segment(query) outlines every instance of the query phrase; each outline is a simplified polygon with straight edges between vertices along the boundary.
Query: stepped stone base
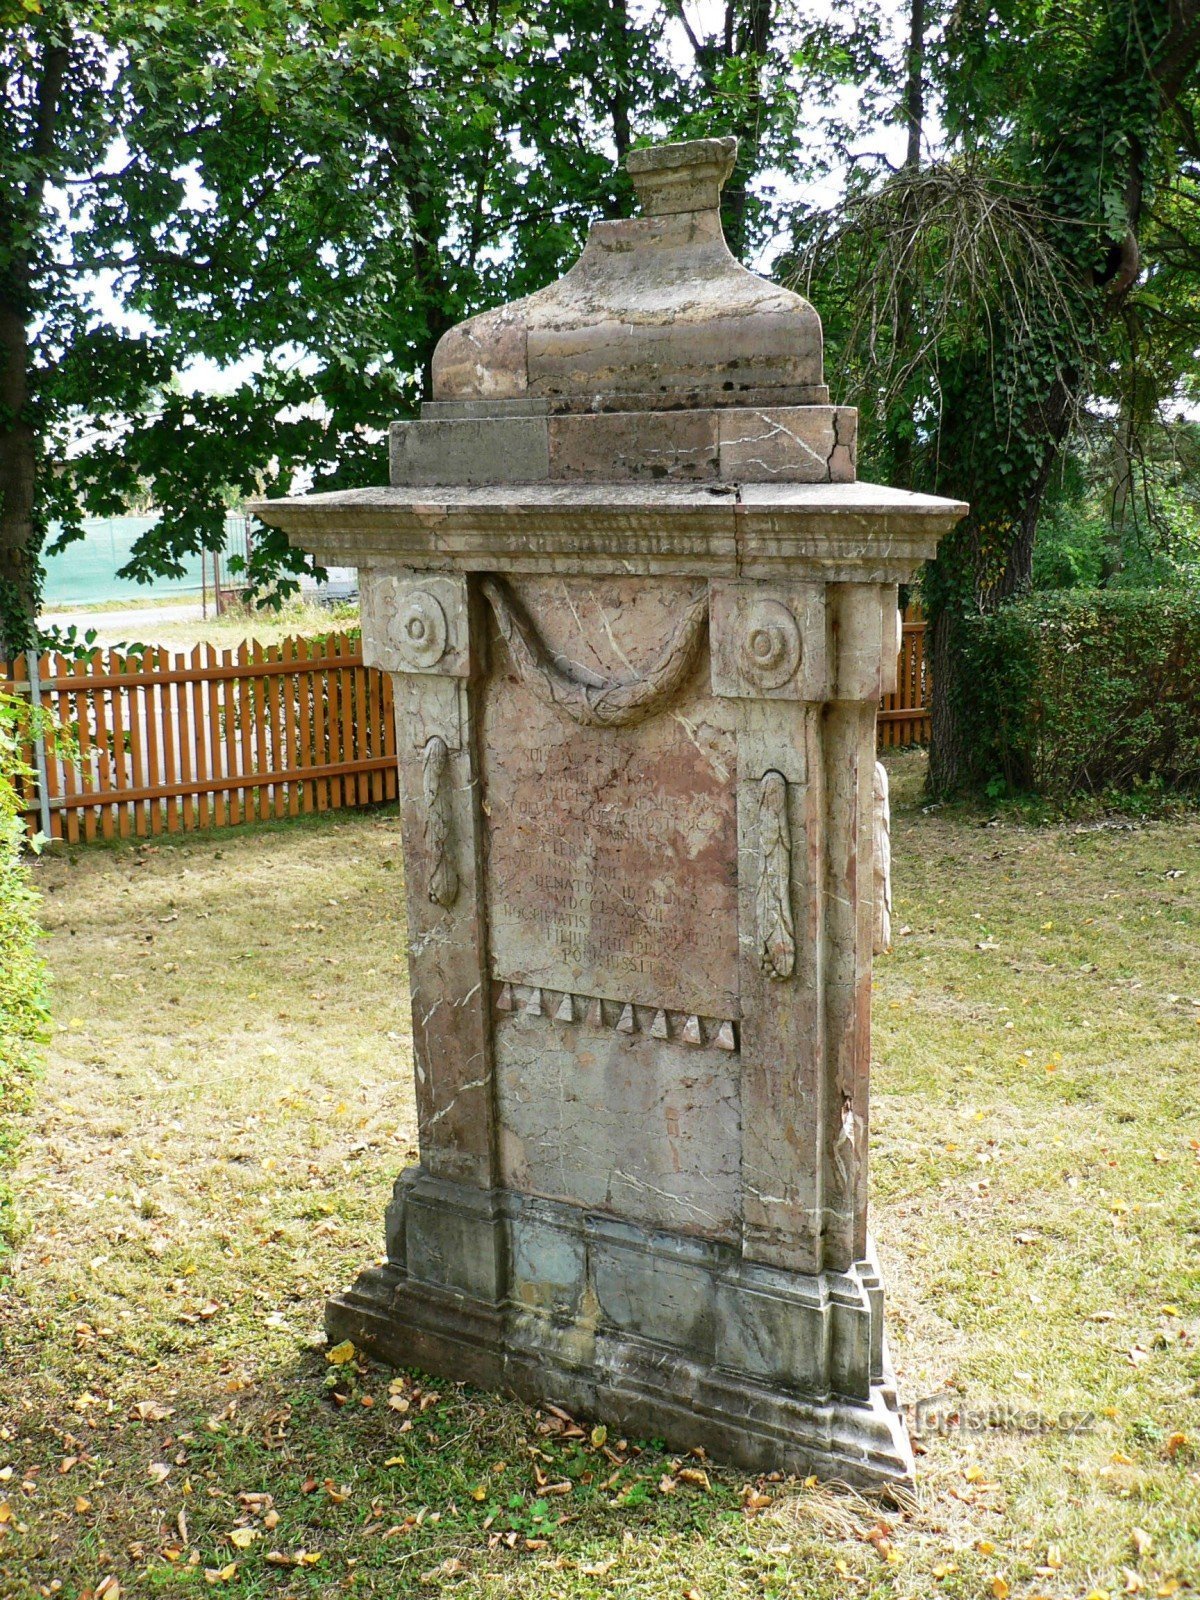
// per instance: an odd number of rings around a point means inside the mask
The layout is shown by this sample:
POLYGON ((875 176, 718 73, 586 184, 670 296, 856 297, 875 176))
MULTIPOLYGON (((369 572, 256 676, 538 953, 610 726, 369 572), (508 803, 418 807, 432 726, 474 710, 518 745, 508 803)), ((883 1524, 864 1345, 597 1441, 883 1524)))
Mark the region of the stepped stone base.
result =
POLYGON ((882 1339, 882 1292, 873 1262, 858 1262, 849 1273, 799 1274, 747 1263, 732 1244, 645 1229, 572 1206, 503 1191, 481 1191, 432 1179, 416 1169, 401 1176, 389 1214, 389 1259, 327 1305, 326 1326, 332 1340, 346 1339, 380 1359, 517 1395, 530 1403, 550 1402, 636 1437, 661 1437, 675 1450, 702 1446, 716 1459, 761 1472, 776 1470, 863 1485, 912 1487, 914 1462, 882 1339))

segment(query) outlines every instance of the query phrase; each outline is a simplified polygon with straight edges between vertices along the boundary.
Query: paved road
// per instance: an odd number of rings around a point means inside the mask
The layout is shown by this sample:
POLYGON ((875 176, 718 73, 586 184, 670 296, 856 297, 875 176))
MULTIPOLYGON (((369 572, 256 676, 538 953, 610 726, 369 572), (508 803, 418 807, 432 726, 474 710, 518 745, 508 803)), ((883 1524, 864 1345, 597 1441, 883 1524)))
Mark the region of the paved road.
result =
POLYGON ((203 619, 201 603, 188 603, 107 611, 48 611, 39 619, 42 627, 52 626, 65 629, 74 625, 81 636, 91 629, 95 630, 101 643, 111 640, 137 640, 153 644, 156 625, 197 622, 203 619))

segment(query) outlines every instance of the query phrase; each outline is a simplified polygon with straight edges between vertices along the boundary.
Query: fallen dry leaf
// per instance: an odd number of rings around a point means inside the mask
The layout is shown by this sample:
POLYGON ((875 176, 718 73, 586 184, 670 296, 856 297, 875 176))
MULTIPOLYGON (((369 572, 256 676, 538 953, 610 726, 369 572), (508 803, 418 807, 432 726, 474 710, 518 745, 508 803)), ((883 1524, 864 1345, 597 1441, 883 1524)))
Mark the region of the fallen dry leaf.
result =
POLYGON ((162 1402, 154 1400, 145 1400, 134 1403, 131 1414, 135 1419, 145 1421, 159 1421, 164 1420, 174 1414, 175 1408, 162 1402))
POLYGON ((463 1564, 459 1558, 451 1557, 442 1562, 439 1566, 421 1574, 419 1579, 421 1583, 430 1584, 435 1582, 441 1577, 457 1575, 464 1570, 463 1564))

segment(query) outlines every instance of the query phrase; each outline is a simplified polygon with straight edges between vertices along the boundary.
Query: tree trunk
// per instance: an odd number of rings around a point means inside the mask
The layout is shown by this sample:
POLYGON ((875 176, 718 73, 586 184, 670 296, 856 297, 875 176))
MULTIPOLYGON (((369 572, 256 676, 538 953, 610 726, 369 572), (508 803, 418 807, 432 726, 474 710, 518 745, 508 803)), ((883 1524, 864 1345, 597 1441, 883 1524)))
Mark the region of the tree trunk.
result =
POLYGON ((748 63, 755 75, 755 85, 737 114, 734 128, 739 140, 738 162, 722 194, 722 215, 725 234, 731 253, 740 260, 744 257, 747 242, 748 182, 759 166, 759 114, 762 100, 761 69, 768 50, 772 28, 772 0, 749 0, 745 21, 734 39, 732 3, 726 6, 724 51, 727 56, 735 55, 748 63))
MULTIPOLYGON (((925 51, 925 0, 911 0, 909 43, 906 56, 905 81, 902 109, 908 128, 907 147, 904 169, 907 176, 914 177, 919 173, 923 130, 925 51)), ((893 408, 885 423, 887 450, 893 481, 903 488, 914 488, 914 442, 912 417, 893 408)), ((896 351, 905 352, 911 349, 917 288, 913 258, 911 253, 897 285, 896 299, 897 311, 894 345, 896 351)), ((910 187, 904 193, 904 226, 910 233, 914 225, 913 193, 910 187)))
POLYGON ((28 148, 30 175, 24 188, 0 193, 0 243, 7 258, 7 270, 0 279, 0 659, 8 659, 36 642, 40 540, 35 509, 37 478, 37 439, 30 411, 30 355, 28 327, 34 313, 33 264, 28 239, 39 231, 44 191, 54 160, 59 110, 70 59, 70 48, 63 19, 55 9, 45 15, 46 24, 32 135, 28 148))
POLYGON ((614 35, 613 39, 612 88, 610 103, 614 143, 618 166, 623 168, 632 139, 629 108, 629 27, 626 0, 613 0, 614 35))
POLYGON ((924 41, 926 21, 925 0, 911 0, 910 19, 910 35, 906 61, 906 76, 903 110, 907 128, 907 147, 904 167, 914 172, 919 168, 923 133, 924 95, 924 41))
MULTIPOLYGON (((970 523, 949 536, 928 574, 932 686, 932 732, 928 788, 938 798, 960 792, 980 775, 971 770, 972 732, 964 723, 963 664, 957 638, 962 619, 974 608, 987 612, 1030 590, 1037 524, 1053 467, 1068 430, 1074 393, 1087 375, 1069 371, 1054 381, 1044 399, 1029 410, 1022 425, 1041 441, 1037 467, 1009 501, 1002 493, 986 511, 987 519, 1008 535, 1000 573, 970 523)), ((1105 291, 1101 320, 1114 317, 1139 271, 1138 229, 1141 222, 1146 155, 1155 128, 1162 125, 1200 59, 1200 0, 1170 0, 1161 11, 1162 0, 1143 0, 1130 11, 1143 13, 1142 35, 1155 41, 1152 66, 1147 62, 1146 45, 1118 55, 1112 81, 1114 103, 1128 95, 1129 85, 1149 76, 1159 101, 1153 121, 1146 129, 1130 128, 1126 141, 1128 168, 1123 197, 1124 218, 1112 225, 1104 271, 1097 273, 1089 254, 1078 262, 1079 288, 1084 297, 1098 289, 1105 291)), ((916 9, 924 0, 914 0, 912 40, 916 40, 916 9)), ((1105 148, 1098 129, 1097 148, 1105 148)))
POLYGON ((968 745, 962 718, 960 686, 961 654, 957 647, 958 616, 951 607, 943 605, 931 616, 928 626, 928 667, 932 681, 931 704, 931 733, 927 789, 934 798, 943 798, 959 792, 967 778, 968 745))
POLYGON ((0 304, 0 659, 9 660, 33 643, 36 613, 37 570, 34 510, 36 474, 36 448, 34 432, 27 414, 28 388, 28 348, 24 312, 7 304, 0 304))
POLYGON ((1109 529, 1104 556, 1102 582, 1107 584, 1120 572, 1124 564, 1126 526, 1133 496, 1135 431, 1131 403, 1128 396, 1123 396, 1114 441, 1113 482, 1110 510, 1109 529))

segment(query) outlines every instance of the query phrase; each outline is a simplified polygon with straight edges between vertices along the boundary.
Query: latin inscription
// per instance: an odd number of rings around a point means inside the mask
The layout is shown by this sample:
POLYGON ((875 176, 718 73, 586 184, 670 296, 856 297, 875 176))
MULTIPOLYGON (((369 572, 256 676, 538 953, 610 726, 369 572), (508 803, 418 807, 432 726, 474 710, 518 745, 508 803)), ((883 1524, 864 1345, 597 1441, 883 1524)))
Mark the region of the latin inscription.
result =
POLYGON ((624 730, 581 728, 541 705, 522 685, 508 678, 492 685, 485 720, 485 805, 488 822, 487 878, 493 963, 496 974, 523 982, 721 1017, 737 1017, 737 946, 735 744, 721 702, 700 699, 624 730))

